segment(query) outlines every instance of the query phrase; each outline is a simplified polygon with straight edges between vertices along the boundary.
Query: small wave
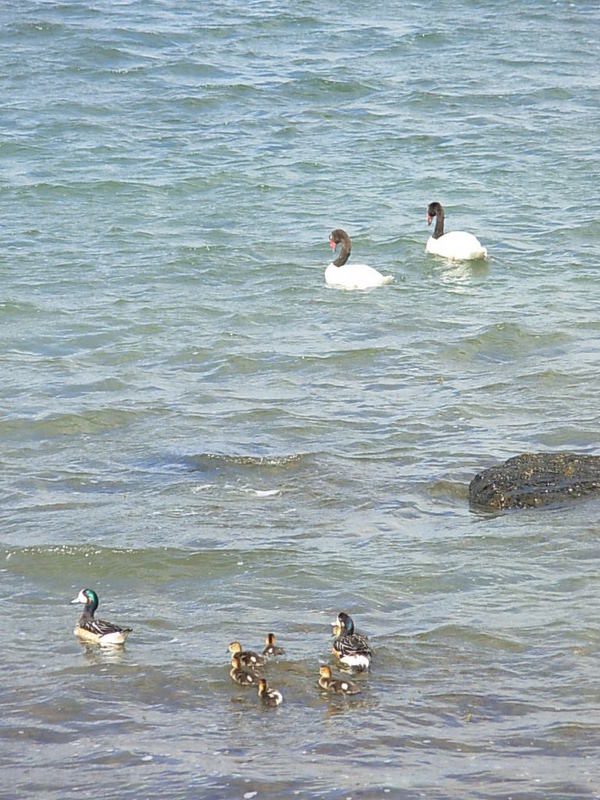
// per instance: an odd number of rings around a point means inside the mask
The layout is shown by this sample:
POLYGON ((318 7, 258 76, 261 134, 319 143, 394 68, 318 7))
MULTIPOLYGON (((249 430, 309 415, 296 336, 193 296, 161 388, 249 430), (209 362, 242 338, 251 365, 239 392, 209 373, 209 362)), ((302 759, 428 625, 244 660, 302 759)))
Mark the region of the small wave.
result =
POLYGON ((268 498, 281 496, 282 490, 278 488, 270 489, 257 489, 250 487, 240 489, 236 487, 229 485, 225 487, 219 485, 215 483, 205 483, 194 487, 191 491, 196 494, 213 491, 218 492, 223 492, 224 487, 226 493, 228 490, 232 493, 238 493, 240 492, 252 495, 258 498, 268 498))
POLYGON ((572 339, 571 334, 565 331, 541 332, 533 331, 525 326, 517 323, 498 323, 486 328, 474 336, 465 337, 446 350, 447 355, 464 360, 477 358, 499 363, 506 363, 532 353, 547 354, 562 350, 572 339))
MULTIPOLYGON (((57 436, 91 434, 123 428, 146 416, 139 408, 134 411, 115 408, 105 408, 88 410, 78 413, 51 414, 40 419, 34 418, 28 418, 6 419, 0 423, 0 430, 5 437, 17 437, 20 441, 42 437, 52 438, 57 436)), ((153 416, 162 412, 158 409, 150 409, 148 413, 153 416)))
POLYGON ((268 498, 273 497, 280 496, 282 492, 280 489, 272 489, 262 490, 254 489, 249 491, 254 493, 256 497, 263 498, 268 498))
POLYGON ((526 651, 527 647, 522 643, 496 633, 477 630, 469 626, 447 624, 436 626, 427 631, 417 634, 415 638, 424 641, 450 640, 464 643, 469 642, 480 647, 488 647, 494 650, 506 650, 516 652, 526 651))
POLYGON ((468 498, 468 484, 461 482, 441 479, 434 481, 428 485, 427 490, 430 497, 438 500, 449 501, 452 503, 460 502, 462 505, 468 498))
POLYGON ((241 566, 249 568, 255 565, 271 565, 277 561, 276 551, 267 548, 237 549, 207 548, 203 542, 197 549, 184 549, 175 547, 121 548, 90 544, 76 545, 34 545, 22 547, 7 545, 0 546, 0 563, 3 572, 28 578, 46 584, 58 584, 66 595, 88 582, 96 587, 102 596, 106 587, 122 587, 126 593, 132 591, 132 586, 146 585, 149 580, 154 588, 176 581, 225 581, 238 577, 241 566))
POLYGON ((194 471, 211 472, 226 469, 241 467, 250 469, 260 467, 284 468, 288 466, 300 464, 304 458, 304 454, 295 454, 280 456, 268 455, 228 455, 208 452, 195 455, 186 456, 176 459, 172 463, 194 471))
POLYGON ((29 302, 5 300, 0 302, 0 314, 4 317, 30 316, 40 312, 40 308, 34 304, 29 302))

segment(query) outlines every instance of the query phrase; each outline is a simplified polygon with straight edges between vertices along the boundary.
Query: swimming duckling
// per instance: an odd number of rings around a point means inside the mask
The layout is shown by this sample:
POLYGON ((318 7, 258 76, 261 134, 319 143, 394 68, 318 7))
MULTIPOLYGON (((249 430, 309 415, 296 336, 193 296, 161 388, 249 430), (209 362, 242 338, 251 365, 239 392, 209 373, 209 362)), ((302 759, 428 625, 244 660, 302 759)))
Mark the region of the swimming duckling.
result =
POLYGON ((258 682, 258 695, 264 704, 270 706, 276 706, 282 703, 283 697, 281 693, 277 690, 270 688, 269 687, 265 678, 260 678, 258 682))
POLYGON ((262 656, 277 656, 284 655, 285 652, 284 649, 276 645, 275 644, 275 633, 268 633, 265 641, 266 645, 262 652, 262 656))
POLYGON ((258 684, 259 678, 255 673, 243 668, 241 662, 239 654, 233 654, 232 657, 230 675, 233 681, 244 686, 254 686, 258 684))
POLYGON ((319 676, 318 683, 321 688, 329 692, 349 695, 361 693, 356 683, 342 679, 333 679, 330 667, 326 665, 321 665, 319 672, 319 676))
POLYGON ((353 619, 347 614, 340 611, 336 621, 332 624, 335 638, 332 647, 333 652, 344 665, 360 670, 368 669, 373 652, 366 634, 355 631, 353 619))
POLYGON ((74 634, 85 641, 98 643, 103 646, 115 646, 124 644, 132 628, 124 628, 104 620, 93 618, 99 603, 98 593, 90 589, 82 589, 76 598, 71 601, 72 604, 83 603, 85 607, 74 630, 74 634))
POLYGON ((253 651, 248 650, 244 651, 240 642, 238 641, 232 641, 228 647, 228 651, 233 655, 239 655, 241 666, 251 667, 255 667, 263 665, 266 663, 266 658, 253 651))

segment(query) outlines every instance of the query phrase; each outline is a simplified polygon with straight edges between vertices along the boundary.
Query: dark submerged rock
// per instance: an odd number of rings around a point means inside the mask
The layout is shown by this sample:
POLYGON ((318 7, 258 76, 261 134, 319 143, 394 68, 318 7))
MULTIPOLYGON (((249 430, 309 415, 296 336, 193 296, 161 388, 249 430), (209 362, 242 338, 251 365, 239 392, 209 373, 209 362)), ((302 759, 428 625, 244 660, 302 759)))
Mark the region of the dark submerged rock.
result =
POLYGON ((536 507, 581 497, 600 492, 600 456, 585 455, 566 452, 554 453, 523 454, 510 458, 502 464, 486 469, 474 477, 469 486, 469 498, 471 506, 492 510, 503 509, 536 507))

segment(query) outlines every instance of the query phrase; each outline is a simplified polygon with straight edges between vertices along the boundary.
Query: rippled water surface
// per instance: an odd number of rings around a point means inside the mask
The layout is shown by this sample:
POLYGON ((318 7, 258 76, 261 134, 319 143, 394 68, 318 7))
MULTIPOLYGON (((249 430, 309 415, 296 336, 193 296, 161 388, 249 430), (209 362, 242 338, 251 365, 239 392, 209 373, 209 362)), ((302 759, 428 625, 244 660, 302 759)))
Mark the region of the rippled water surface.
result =
POLYGON ((468 482, 478 470, 522 451, 598 451, 599 277, 600 11, 596 2, 331 3, 321 2, 24 1, 0 8, 1 403, 0 668, 2 798, 296 798, 587 798, 600 798, 599 529, 597 501, 502 515, 475 514, 468 508, 468 482), (324 698, 316 685, 319 664, 330 660, 330 620, 347 610, 372 638, 376 656, 356 698, 324 698), (287 653, 267 674, 286 699, 279 709, 262 709, 254 692, 236 688, 228 676, 227 644, 235 638, 256 649, 272 630, 287 653), (343 292, 325 287, 329 232, 339 226, 351 233, 354 257, 395 276, 393 285, 366 292, 343 292), (489 250, 488 261, 452 264, 425 254, 427 203, 437 199, 445 204, 448 228, 474 231, 489 250), (101 616, 135 628, 121 652, 82 646, 72 634, 78 609, 68 603, 84 585, 98 590, 101 616))

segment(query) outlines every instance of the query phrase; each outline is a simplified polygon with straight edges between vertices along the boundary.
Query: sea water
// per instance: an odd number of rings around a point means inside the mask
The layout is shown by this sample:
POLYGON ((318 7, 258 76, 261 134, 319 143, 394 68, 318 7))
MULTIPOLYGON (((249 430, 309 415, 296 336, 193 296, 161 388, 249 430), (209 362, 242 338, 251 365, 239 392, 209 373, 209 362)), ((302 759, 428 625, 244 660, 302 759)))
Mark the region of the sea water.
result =
POLYGON ((3 798, 328 798, 600 798, 599 527, 596 501, 493 516, 468 509, 468 483, 478 471, 523 451, 598 452, 599 268, 600 10, 596 2, 332 2, 27 0, 0 8, 1 418, 0 793, 3 798), (353 698, 324 697, 317 688, 318 666, 331 660, 331 622, 342 609, 371 637, 375 656, 369 673, 355 676, 363 692, 353 698), (270 630, 287 653, 267 670, 268 681, 285 696, 281 708, 263 709, 254 691, 239 688, 229 678, 228 642, 259 650, 270 630), (394 284, 366 292, 343 292, 324 285, 329 232, 339 226, 352 236, 352 257, 394 276, 394 284), (473 232, 489 250, 488 261, 455 264, 426 254, 426 208, 433 199, 444 203, 447 229, 473 232), (121 650, 80 645, 72 632, 80 608, 68 603, 85 586, 100 594, 99 616, 135 629, 121 650))

